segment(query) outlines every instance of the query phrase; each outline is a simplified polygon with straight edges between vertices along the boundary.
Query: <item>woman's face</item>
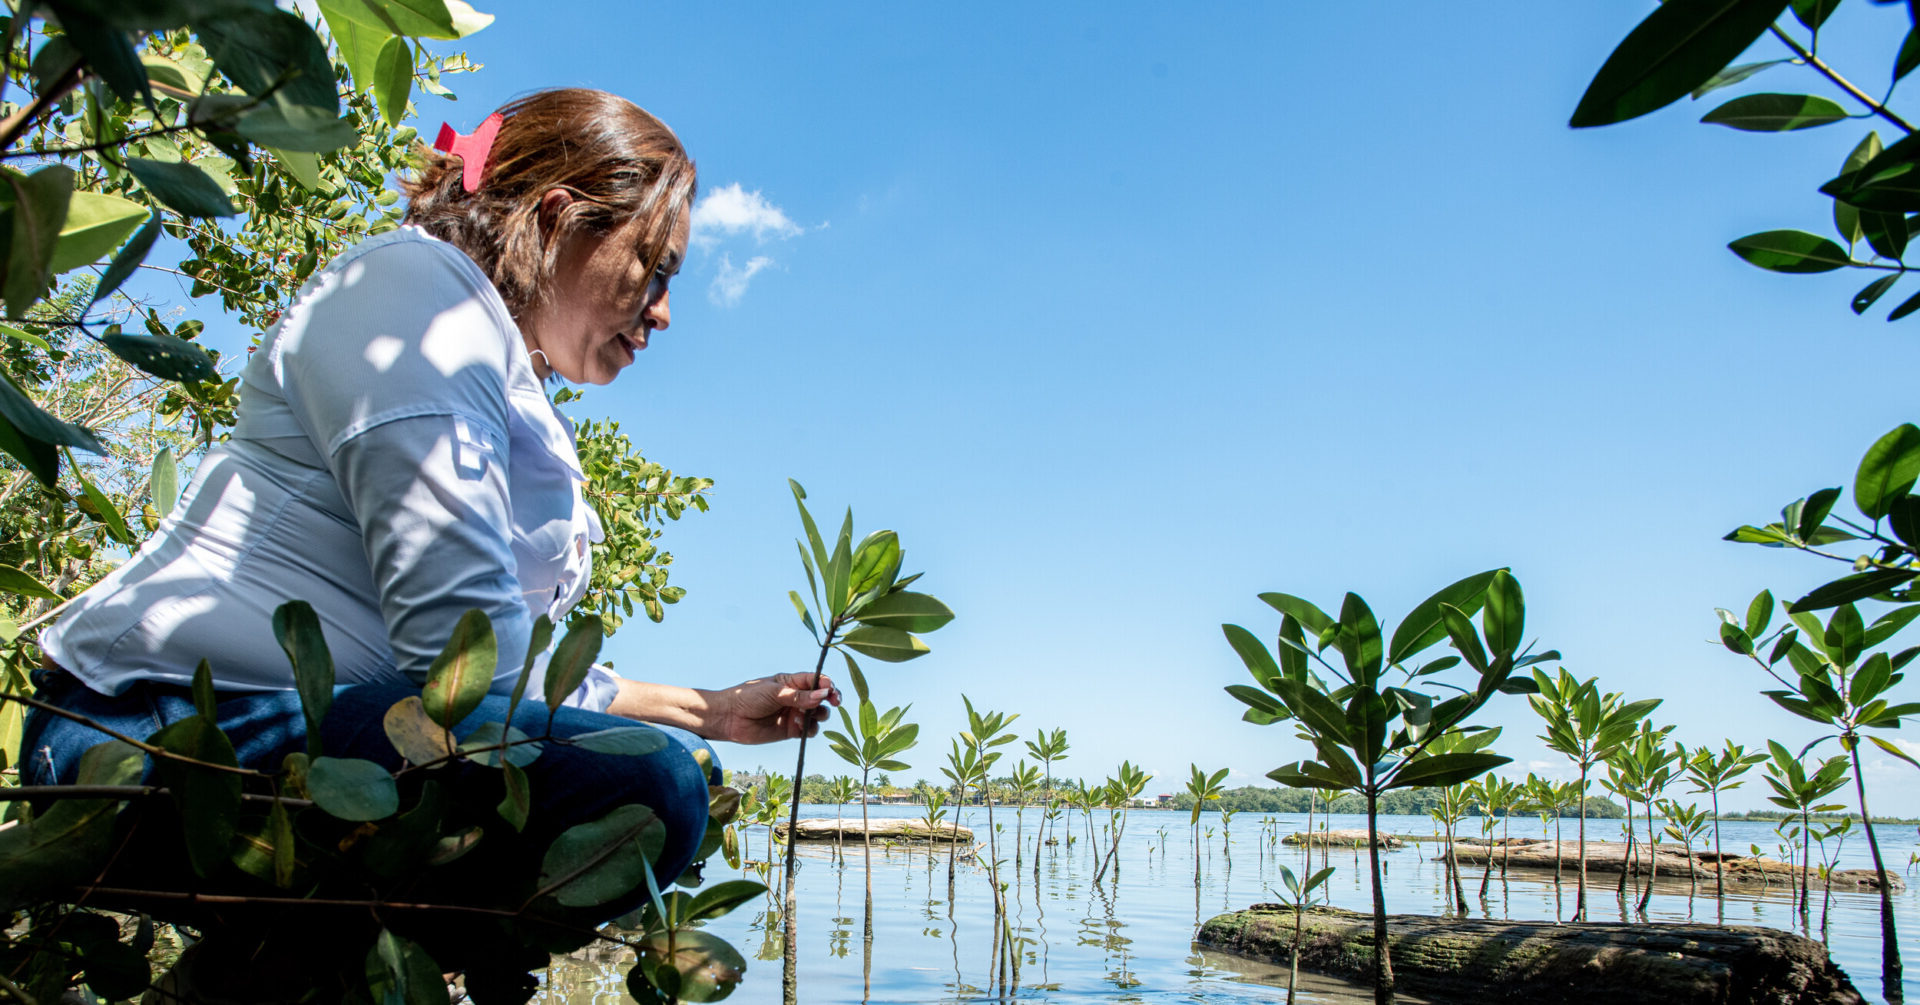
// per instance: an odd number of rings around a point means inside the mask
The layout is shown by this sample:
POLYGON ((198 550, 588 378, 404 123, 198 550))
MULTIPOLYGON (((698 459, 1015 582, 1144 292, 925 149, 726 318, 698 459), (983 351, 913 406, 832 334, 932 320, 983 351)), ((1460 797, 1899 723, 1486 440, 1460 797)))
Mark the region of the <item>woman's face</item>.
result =
MULTIPOLYGON (((660 269, 649 275, 639 247, 644 222, 635 219, 604 235, 572 232, 562 238, 552 283, 543 302, 523 316, 522 327, 528 350, 540 350, 532 364, 543 379, 550 371, 573 383, 605 384, 611 382, 647 346, 651 332, 669 327, 669 284, 685 257, 690 234, 688 214, 682 214, 660 269)), ((547 196, 563 209, 570 196, 557 190, 547 196)))

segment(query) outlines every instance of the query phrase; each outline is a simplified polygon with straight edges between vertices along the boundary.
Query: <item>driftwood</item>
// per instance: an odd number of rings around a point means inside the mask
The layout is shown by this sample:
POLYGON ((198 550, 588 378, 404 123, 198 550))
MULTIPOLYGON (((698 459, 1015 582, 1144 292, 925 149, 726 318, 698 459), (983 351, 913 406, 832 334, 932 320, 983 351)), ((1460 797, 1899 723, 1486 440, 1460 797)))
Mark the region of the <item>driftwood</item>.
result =
MULTIPOLYGON (((1311 833, 1297 832, 1282 839, 1283 844, 1297 846, 1304 845, 1342 847, 1367 847, 1368 832, 1363 829, 1348 829, 1346 830, 1316 831, 1311 833)), ((1406 841, 1402 837, 1385 833, 1375 834, 1375 844, 1382 848, 1401 848, 1406 841)))
MULTIPOLYGON (((1516 868, 1553 870, 1557 844, 1550 839, 1513 839, 1490 845, 1481 840, 1455 842, 1455 857, 1462 866, 1484 864, 1490 849, 1496 866, 1507 863, 1516 868)), ((1797 864, 1728 853, 1723 856, 1727 882, 1796 883, 1802 870, 1797 864)), ((1624 842, 1590 841, 1586 843, 1587 873, 1619 874, 1625 862, 1644 876, 1654 861, 1644 842, 1636 842, 1630 859, 1624 842)), ((1695 851, 1690 861, 1678 845, 1662 844, 1657 856, 1659 878, 1685 879, 1689 872, 1702 881, 1715 875, 1715 857, 1711 851, 1695 851)), ((1871 869, 1836 870, 1832 875, 1833 887, 1844 890, 1877 890, 1877 877, 1871 869)), ((1578 866, 1579 842, 1560 842, 1557 855, 1564 875, 1578 866)), ((1903 879, 1890 872, 1887 879, 1895 892, 1906 889, 1903 879)), ((1807 880, 1816 893, 1825 884, 1815 869, 1807 880)))
MULTIPOLYGON (((1482 1002, 1501 1000, 1567 1003, 1657 1002, 1673 1005, 1856 1005, 1864 1000, 1818 942, 1778 930, 1750 926, 1565 924, 1393 915, 1388 920, 1393 970, 1400 989, 1437 1001, 1482 1002)), ((1373 935, 1371 915, 1315 906, 1303 914, 1300 969, 1361 982, 1372 981, 1373 935)), ((1293 910, 1280 905, 1259 903, 1248 910, 1215 917, 1200 927, 1196 945, 1286 966, 1295 928, 1293 910)))
MULTIPOLYGON (((959 826, 956 838, 953 823, 944 823, 930 832, 922 819, 875 819, 868 824, 867 833, 873 838, 886 840, 970 843, 974 834, 967 826, 959 826)), ((862 823, 857 817, 838 821, 831 818, 811 818, 798 821, 797 841, 833 841, 838 835, 844 841, 859 842, 862 832, 862 823)), ((775 834, 783 841, 789 827, 785 822, 776 825, 775 834)))

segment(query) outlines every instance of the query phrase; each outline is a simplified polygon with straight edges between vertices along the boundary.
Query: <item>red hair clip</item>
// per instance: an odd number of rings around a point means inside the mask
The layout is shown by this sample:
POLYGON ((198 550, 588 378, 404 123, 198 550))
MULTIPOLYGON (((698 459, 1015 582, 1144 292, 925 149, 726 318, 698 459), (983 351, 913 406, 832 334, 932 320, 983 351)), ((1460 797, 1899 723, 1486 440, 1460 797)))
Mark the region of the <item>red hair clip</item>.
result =
POLYGON ((477 191, 480 186, 486 160, 504 118, 497 112, 488 116, 471 135, 458 134, 449 124, 443 124, 434 145, 435 149, 462 158, 462 181, 464 190, 469 193, 477 191))

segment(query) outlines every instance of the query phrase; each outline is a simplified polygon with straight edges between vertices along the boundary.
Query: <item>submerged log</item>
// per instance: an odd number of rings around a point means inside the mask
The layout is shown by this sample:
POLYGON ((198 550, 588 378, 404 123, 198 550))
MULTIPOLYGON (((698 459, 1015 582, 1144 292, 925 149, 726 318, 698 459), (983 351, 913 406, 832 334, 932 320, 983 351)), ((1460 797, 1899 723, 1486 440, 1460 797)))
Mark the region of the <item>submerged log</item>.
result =
MULTIPOLYGON (((873 819, 867 825, 867 834, 876 839, 903 841, 923 841, 969 843, 973 840, 973 833, 969 827, 959 826, 957 836, 952 823, 945 823, 930 831, 923 820, 909 819, 873 819)), ((831 818, 811 818, 798 821, 797 841, 832 841, 838 836, 844 841, 857 842, 862 836, 862 822, 856 817, 837 821, 831 818)), ((784 840, 789 827, 785 822, 775 825, 775 835, 784 840)))
MULTIPOLYGON (((1368 843, 1368 832, 1362 829, 1347 829, 1345 830, 1317 831, 1311 833, 1297 832, 1282 839, 1283 844, 1297 846, 1304 845, 1340 847, 1366 847, 1368 843)), ((1384 833, 1380 833, 1375 836, 1375 844, 1382 848, 1400 848, 1407 842, 1401 836, 1384 833)))
MULTIPOLYGON (((1864 1000, 1818 942, 1786 932, 1753 926, 1566 924, 1391 915, 1388 924, 1393 970, 1401 990, 1438 1001, 1480 1002, 1502 1000, 1579 1003, 1658 1002, 1668 1005, 1854 1005, 1864 1000)), ((1303 913, 1300 969, 1370 983, 1374 957, 1371 915, 1315 906, 1303 913)), ((1291 952, 1295 913, 1282 905, 1257 904, 1247 910, 1214 917, 1202 926, 1194 942, 1200 946, 1286 966, 1291 952)))
MULTIPOLYGON (((1579 845, 1575 840, 1557 844, 1550 839, 1512 839, 1503 846, 1491 847, 1495 865, 1508 864, 1516 868, 1553 870, 1557 853, 1563 872, 1577 868, 1579 845)), ((1620 874, 1624 862, 1645 876, 1654 859, 1644 842, 1635 844, 1630 860, 1624 842, 1590 841, 1586 843, 1587 873, 1620 874)), ((1728 853, 1724 854, 1727 882, 1773 883, 1797 882, 1801 870, 1797 864, 1728 853)), ((1691 861, 1680 848, 1663 844, 1657 856, 1658 874, 1662 879, 1685 879, 1689 871, 1703 881, 1715 874, 1714 853, 1694 851, 1691 861)), ((1877 890, 1876 874, 1870 869, 1837 870, 1831 875, 1834 888, 1843 890, 1877 890)), ((1455 856, 1462 866, 1483 864, 1489 852, 1489 845, 1478 841, 1456 843, 1455 856)), ((1906 889, 1903 879, 1889 872, 1889 884, 1895 892, 1906 889)), ((1811 889, 1818 892, 1824 883, 1815 869, 1808 878, 1811 889)))

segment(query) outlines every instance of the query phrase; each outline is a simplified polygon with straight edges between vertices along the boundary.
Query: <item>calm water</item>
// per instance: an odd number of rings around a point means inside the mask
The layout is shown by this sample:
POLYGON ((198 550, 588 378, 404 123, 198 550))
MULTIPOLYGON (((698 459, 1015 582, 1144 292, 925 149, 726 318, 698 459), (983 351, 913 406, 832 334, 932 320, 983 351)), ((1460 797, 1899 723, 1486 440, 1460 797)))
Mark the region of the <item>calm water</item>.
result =
MULTIPOLYGON (((1058 820, 1059 846, 1043 849, 1037 885, 1032 871, 1035 810, 1025 812, 1020 869, 1011 867, 1018 814, 998 808, 1009 915, 1021 948, 1018 979, 1003 995, 994 985, 992 899, 984 865, 960 864, 950 900, 945 849, 874 847, 874 923, 869 992, 863 973, 863 882, 859 845, 850 842, 844 867, 834 861, 831 843, 799 845, 800 988, 802 1002, 975 1002, 1069 1003, 1284 1002, 1285 970, 1192 948, 1191 939, 1200 920, 1274 897, 1281 863, 1301 872, 1303 851, 1267 842, 1257 815, 1236 814, 1229 849, 1214 813, 1203 814, 1198 885, 1185 812, 1132 810, 1116 859, 1117 874, 1092 885, 1093 861, 1078 812, 1058 820)), ((1880 1002, 1878 896, 1874 892, 1835 891, 1824 925, 1830 952, 1869 1001, 1880 1002)), ((730 1002, 780 1002, 780 922, 771 902, 748 904, 710 926, 747 954, 750 971, 730 1002)), ((1382 853, 1389 912, 1439 914, 1447 907, 1435 844, 1382 853)), ((1727 892, 1726 922, 1781 928, 1823 937, 1818 885, 1808 933, 1780 883, 1765 892, 1744 884, 1727 892)), ((624 1002, 624 968, 617 959, 606 965, 556 963, 543 1001, 575 1004, 624 1002)), ((1484 912, 1495 918, 1552 919, 1555 907, 1551 874, 1516 871, 1503 885, 1496 869, 1484 912)), ((1691 902, 1685 883, 1661 880, 1647 909, 1650 921, 1715 920, 1710 881, 1691 902)), ((1364 855, 1334 848, 1330 895, 1333 905, 1365 912, 1371 903, 1364 855)), ((1920 1001, 1920 897, 1908 889, 1894 897, 1911 1001, 1920 1001)), ((1902 871, 1919 847, 1913 826, 1885 825, 1878 832, 1889 871, 1902 871)), ((1765 822, 1723 824, 1723 846, 1731 853, 1757 843, 1771 855, 1779 839, 1765 822)), ((1590 875, 1590 912, 1595 921, 1619 919, 1615 874, 1590 875)), ((1305 1001, 1370 1002, 1365 990, 1302 974, 1305 1001)), ((1841 868, 1871 868, 1866 842, 1855 830, 1841 851, 1841 868)), ((1434 825, 1425 817, 1382 817, 1382 831, 1431 835, 1434 825)), ((766 830, 747 831, 747 858, 766 857, 766 830)), ((1589 822, 1590 839, 1618 839, 1619 821, 1589 822)), ((985 842, 986 811, 972 806, 961 819, 985 842)), ((872 807, 872 817, 920 817, 918 807, 872 807)), ((1304 829, 1305 815, 1277 815, 1280 836, 1304 829)), ((1512 837, 1543 835, 1539 820, 1510 823, 1512 837)), ((1334 816, 1333 828, 1365 827, 1362 817, 1334 816)), ((1480 874, 1462 867, 1470 901, 1476 893, 1480 874)), ((807 806, 802 818, 834 817, 835 808, 807 806)), ((716 855, 713 878, 734 878, 716 855)), ((1572 879, 1568 877, 1564 911, 1572 911, 1572 879)), ((1479 834, 1471 820, 1459 833, 1479 834)), ((857 805, 842 810, 857 821, 857 805)))

